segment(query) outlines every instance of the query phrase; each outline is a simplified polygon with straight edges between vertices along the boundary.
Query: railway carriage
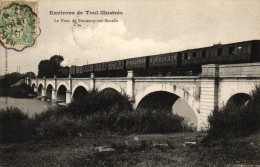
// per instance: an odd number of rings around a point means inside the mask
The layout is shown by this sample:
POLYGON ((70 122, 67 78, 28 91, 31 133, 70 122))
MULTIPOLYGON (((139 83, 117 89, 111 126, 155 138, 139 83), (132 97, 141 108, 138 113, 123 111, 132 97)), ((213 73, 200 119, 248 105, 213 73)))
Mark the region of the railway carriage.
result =
POLYGON ((94 64, 94 72, 106 72, 107 70, 107 63, 96 63, 98 64, 94 64))
POLYGON ((94 71, 94 65, 92 64, 88 64, 90 65, 84 65, 82 71, 83 69, 83 73, 93 73, 94 71))
POLYGON ((147 56, 145 57, 140 57, 136 58, 126 59, 126 70, 144 70, 149 68, 149 57, 147 56))
POLYGON ((259 41, 245 41, 247 42, 242 42, 229 44, 221 45, 222 44, 213 45, 212 47, 208 47, 183 51, 182 54, 181 66, 184 67, 189 67, 200 66, 206 64, 222 64, 243 63, 247 63, 260 60, 259 49, 259 41))
POLYGON ((125 60, 120 60, 116 61, 112 61, 107 63, 108 69, 108 71, 123 70, 125 70, 125 60))
POLYGON ((167 68, 171 68, 178 67, 179 61, 179 53, 177 52, 173 53, 170 53, 158 55, 150 56, 149 59, 149 67, 150 69, 167 68))
POLYGON ((141 57, 115 61, 86 65, 80 67, 74 66, 69 67, 69 73, 73 75, 78 74, 95 72, 98 76, 109 76, 121 74, 125 74, 127 71, 132 70, 139 75, 162 74, 161 72, 168 75, 168 72, 178 75, 179 74, 188 74, 190 69, 196 72, 201 72, 201 65, 208 64, 226 64, 239 63, 260 62, 260 40, 253 40, 249 41, 227 44, 219 44, 207 47, 194 49, 184 50, 185 51, 149 56, 141 57), (183 73, 184 70, 189 71, 183 73))
POLYGON ((214 58, 211 57, 210 51, 210 47, 207 48, 199 49, 188 50, 182 51, 181 56, 181 66, 183 67, 187 67, 200 66, 203 62, 209 62, 213 60, 214 58))
POLYGON ((76 74, 76 66, 74 65, 72 65, 69 70, 69 74, 74 75, 76 74))
POLYGON ((83 66, 76 66, 76 73, 77 75, 81 75, 83 72, 83 66))

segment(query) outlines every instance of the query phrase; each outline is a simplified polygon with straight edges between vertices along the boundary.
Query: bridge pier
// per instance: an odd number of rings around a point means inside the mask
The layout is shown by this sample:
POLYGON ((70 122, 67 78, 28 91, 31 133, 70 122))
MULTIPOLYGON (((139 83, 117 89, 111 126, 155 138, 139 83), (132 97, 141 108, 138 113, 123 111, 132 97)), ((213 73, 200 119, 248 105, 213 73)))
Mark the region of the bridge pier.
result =
POLYGON ((46 88, 43 87, 42 89, 41 98, 42 101, 45 101, 46 97, 46 88))
POLYGON ((198 126, 199 124, 199 130, 207 129, 209 126, 208 121, 208 117, 212 112, 214 109, 218 107, 218 98, 219 78, 219 65, 215 64, 210 64, 208 65, 203 65, 202 68, 201 86, 200 105, 200 114, 199 121, 198 126))
POLYGON ((56 89, 52 89, 52 97, 51 102, 53 105, 56 104, 57 98, 57 93, 56 89))
POLYGON ((38 87, 36 85, 34 88, 34 92, 37 93, 38 93, 38 87))
POLYGON ((67 104, 71 103, 72 97, 72 92, 69 90, 67 90, 66 93, 66 104, 67 104))
POLYGON ((135 100, 134 93, 134 75, 133 71, 128 71, 127 80, 127 87, 126 94, 131 98, 129 99, 133 102, 135 100))
POLYGON ((91 78, 90 83, 90 89, 93 90, 95 89, 95 78, 94 73, 91 73, 91 77, 89 78, 91 78))
POLYGON ((27 76, 25 79, 25 84, 27 85, 31 85, 30 81, 32 80, 27 76))

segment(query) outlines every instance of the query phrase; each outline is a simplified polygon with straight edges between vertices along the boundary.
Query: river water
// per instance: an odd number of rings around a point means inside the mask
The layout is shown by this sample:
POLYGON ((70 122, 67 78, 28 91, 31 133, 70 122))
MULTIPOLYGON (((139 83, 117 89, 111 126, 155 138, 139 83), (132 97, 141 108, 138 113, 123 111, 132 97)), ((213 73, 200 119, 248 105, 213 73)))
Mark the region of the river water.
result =
POLYGON ((0 97, 0 108, 6 108, 8 106, 12 106, 20 108, 23 112, 27 113, 31 116, 37 113, 39 113, 46 110, 50 107, 52 107, 50 103, 50 102, 43 101, 36 99, 17 98, 7 97, 0 97))

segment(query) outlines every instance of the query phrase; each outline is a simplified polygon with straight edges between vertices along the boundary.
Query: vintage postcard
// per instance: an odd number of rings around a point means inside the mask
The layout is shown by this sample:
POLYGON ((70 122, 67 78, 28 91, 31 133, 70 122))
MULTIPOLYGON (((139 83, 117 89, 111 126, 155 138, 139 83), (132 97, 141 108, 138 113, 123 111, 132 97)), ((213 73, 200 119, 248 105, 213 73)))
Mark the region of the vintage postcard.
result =
POLYGON ((260 86, 260 0, 195 0, 113 0, 109 1, 99 0, 0 0, 0 167, 17 166, 164 166, 231 166, 260 165, 260 116, 259 112, 260 86))

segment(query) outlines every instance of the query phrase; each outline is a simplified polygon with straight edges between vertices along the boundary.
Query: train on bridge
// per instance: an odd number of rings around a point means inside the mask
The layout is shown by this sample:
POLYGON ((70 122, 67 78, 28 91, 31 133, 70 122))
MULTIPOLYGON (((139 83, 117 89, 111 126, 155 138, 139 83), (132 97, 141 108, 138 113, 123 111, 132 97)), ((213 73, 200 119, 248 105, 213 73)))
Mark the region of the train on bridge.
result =
POLYGON ((226 64, 241 63, 260 62, 260 40, 252 40, 250 41, 246 41, 234 43, 226 44, 216 44, 212 46, 194 49, 190 49, 177 52, 133 58, 126 59, 85 65, 81 66, 77 66, 65 67, 60 70, 59 74, 63 76, 70 74, 77 77, 89 77, 91 73, 95 73, 95 76, 125 76, 129 70, 134 71, 135 75, 140 76, 144 76, 148 75, 150 76, 157 75, 161 76, 182 75, 195 75, 201 72, 201 66, 205 64, 226 64))

